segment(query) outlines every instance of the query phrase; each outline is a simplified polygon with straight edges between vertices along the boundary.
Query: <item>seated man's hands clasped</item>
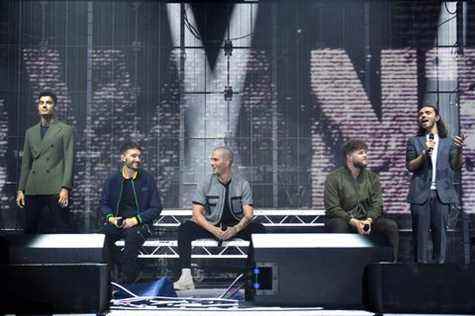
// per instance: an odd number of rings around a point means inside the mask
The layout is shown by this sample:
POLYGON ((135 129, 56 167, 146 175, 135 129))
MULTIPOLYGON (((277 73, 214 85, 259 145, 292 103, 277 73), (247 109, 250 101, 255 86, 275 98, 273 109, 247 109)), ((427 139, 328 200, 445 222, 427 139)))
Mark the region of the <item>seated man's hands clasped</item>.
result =
POLYGON ((371 229, 372 219, 370 218, 368 218, 364 220, 360 220, 353 218, 350 220, 350 224, 355 227, 358 233, 362 235, 368 235, 371 233, 371 229))
POLYGON ((109 217, 108 222, 109 220, 109 223, 119 228, 126 229, 131 228, 137 225, 138 225, 138 219, 137 221, 136 217, 132 217, 123 219, 122 217, 109 217))

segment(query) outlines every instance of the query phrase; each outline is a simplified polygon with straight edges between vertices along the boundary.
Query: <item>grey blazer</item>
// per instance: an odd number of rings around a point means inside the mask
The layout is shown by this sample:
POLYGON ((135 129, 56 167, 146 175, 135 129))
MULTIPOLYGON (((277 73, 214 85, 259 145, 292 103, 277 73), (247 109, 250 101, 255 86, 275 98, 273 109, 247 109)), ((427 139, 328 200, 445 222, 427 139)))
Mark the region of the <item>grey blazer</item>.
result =
MULTIPOLYGON (((448 136, 447 138, 439 138, 439 142, 437 156, 436 186, 438 195, 442 203, 447 204, 459 204, 459 198, 454 186, 455 176, 455 170, 462 168, 457 165, 456 160, 458 148, 448 136)), ((407 198, 407 202, 414 204, 424 204, 430 196, 430 188, 432 180, 432 173, 433 167, 430 159, 426 159, 424 164, 417 170, 413 171, 407 198)), ((406 152, 406 168, 410 162, 419 156, 425 148, 426 136, 416 136, 409 139, 407 143, 406 152)))
POLYGON ((53 195, 58 194, 62 187, 72 190, 73 178, 74 144, 72 127, 59 121, 53 121, 50 125, 43 139, 41 137, 40 130, 41 128, 39 123, 31 127, 26 131, 23 152, 20 178, 18 186, 18 190, 23 192, 28 195, 53 195))

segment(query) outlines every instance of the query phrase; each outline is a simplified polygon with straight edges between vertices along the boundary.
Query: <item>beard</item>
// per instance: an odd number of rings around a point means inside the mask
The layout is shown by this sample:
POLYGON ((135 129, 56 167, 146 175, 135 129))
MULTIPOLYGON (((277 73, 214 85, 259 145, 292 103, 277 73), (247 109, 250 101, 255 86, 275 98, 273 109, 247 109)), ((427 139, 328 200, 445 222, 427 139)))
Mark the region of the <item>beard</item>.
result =
POLYGON ((438 123, 435 121, 430 121, 430 120, 426 122, 419 122, 419 127, 425 130, 429 131, 438 123))
POLYGON ((353 162, 354 167, 355 167, 361 170, 366 168, 367 167, 367 163, 359 162, 359 161, 357 162, 353 162))
POLYGON ((127 160, 125 163, 126 167, 132 170, 137 171, 138 171, 140 167, 140 163, 131 162, 127 162, 127 160))

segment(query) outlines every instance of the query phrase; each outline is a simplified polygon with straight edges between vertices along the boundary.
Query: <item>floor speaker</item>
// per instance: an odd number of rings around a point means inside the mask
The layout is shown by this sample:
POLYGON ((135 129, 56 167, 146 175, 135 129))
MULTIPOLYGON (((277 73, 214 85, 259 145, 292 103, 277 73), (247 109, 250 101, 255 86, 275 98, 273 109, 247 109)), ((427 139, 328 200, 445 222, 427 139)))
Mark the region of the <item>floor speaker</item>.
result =
POLYGON ((4 285, 0 289, 0 313, 16 313, 41 314, 64 313, 101 313, 106 310, 110 299, 110 290, 108 269, 104 256, 104 235, 96 234, 78 234, 70 235, 64 234, 58 235, 16 235, 0 236, 0 254, 1 258, 0 271, 4 285))
POLYGON ((252 239, 255 250, 255 259, 256 267, 252 270, 251 285, 254 289, 253 300, 256 305, 303 306, 319 306, 327 308, 338 308, 361 309, 363 305, 363 296, 362 283, 365 266, 369 263, 379 261, 390 260, 392 252, 390 248, 380 247, 366 237, 355 234, 253 234, 252 239))
POLYGON ((366 292, 366 308, 372 312, 381 313, 405 313, 472 314, 475 310, 475 302, 474 298, 475 288, 475 265, 439 264, 398 264, 381 263, 368 265, 366 272, 365 284, 366 292))

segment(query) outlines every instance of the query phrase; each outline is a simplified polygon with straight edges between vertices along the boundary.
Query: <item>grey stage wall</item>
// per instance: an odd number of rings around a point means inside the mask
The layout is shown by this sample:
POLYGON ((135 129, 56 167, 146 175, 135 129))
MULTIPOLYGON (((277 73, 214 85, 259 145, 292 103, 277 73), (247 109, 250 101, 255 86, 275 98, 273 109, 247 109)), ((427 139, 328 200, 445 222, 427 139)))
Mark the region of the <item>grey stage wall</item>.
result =
MULTIPOLYGON (((452 100, 458 100, 462 114, 459 127, 470 136, 475 119, 472 65, 474 61, 472 7, 467 5, 466 33, 463 54, 456 47, 434 48, 434 39, 440 28, 439 16, 444 7, 431 1, 265 1, 261 3, 215 3, 170 4, 154 1, 11 1, 0 3, 0 146, 1 228, 21 228, 21 213, 14 206, 25 129, 37 121, 35 98, 42 89, 52 89, 59 95, 58 117, 74 126, 76 143, 75 185, 72 206, 80 231, 93 231, 99 226, 98 203, 103 179, 119 167, 118 147, 125 138, 139 139, 145 149, 144 167, 156 175, 165 207, 190 207, 190 199, 197 182, 209 172, 208 159, 211 148, 222 143, 234 148, 237 158, 235 169, 251 181, 256 207, 322 208, 323 184, 326 174, 341 162, 339 148, 346 138, 358 136, 370 143, 371 168, 379 172, 383 183, 386 213, 407 214, 406 196, 409 176, 404 165, 405 142, 415 131, 415 113, 424 96, 427 80, 457 80, 461 92, 458 99, 454 91, 431 91, 452 96, 449 103, 441 102, 440 107, 457 106, 452 100), (231 39, 234 47, 228 57, 223 45, 224 39, 231 39), (232 100, 225 100, 224 92, 229 85, 233 90, 232 100)), ((465 153, 469 159, 463 177, 465 207, 470 211, 475 201, 473 164, 475 143, 469 142, 465 153)), ((449 122, 452 133, 457 133, 458 118, 449 122)))

